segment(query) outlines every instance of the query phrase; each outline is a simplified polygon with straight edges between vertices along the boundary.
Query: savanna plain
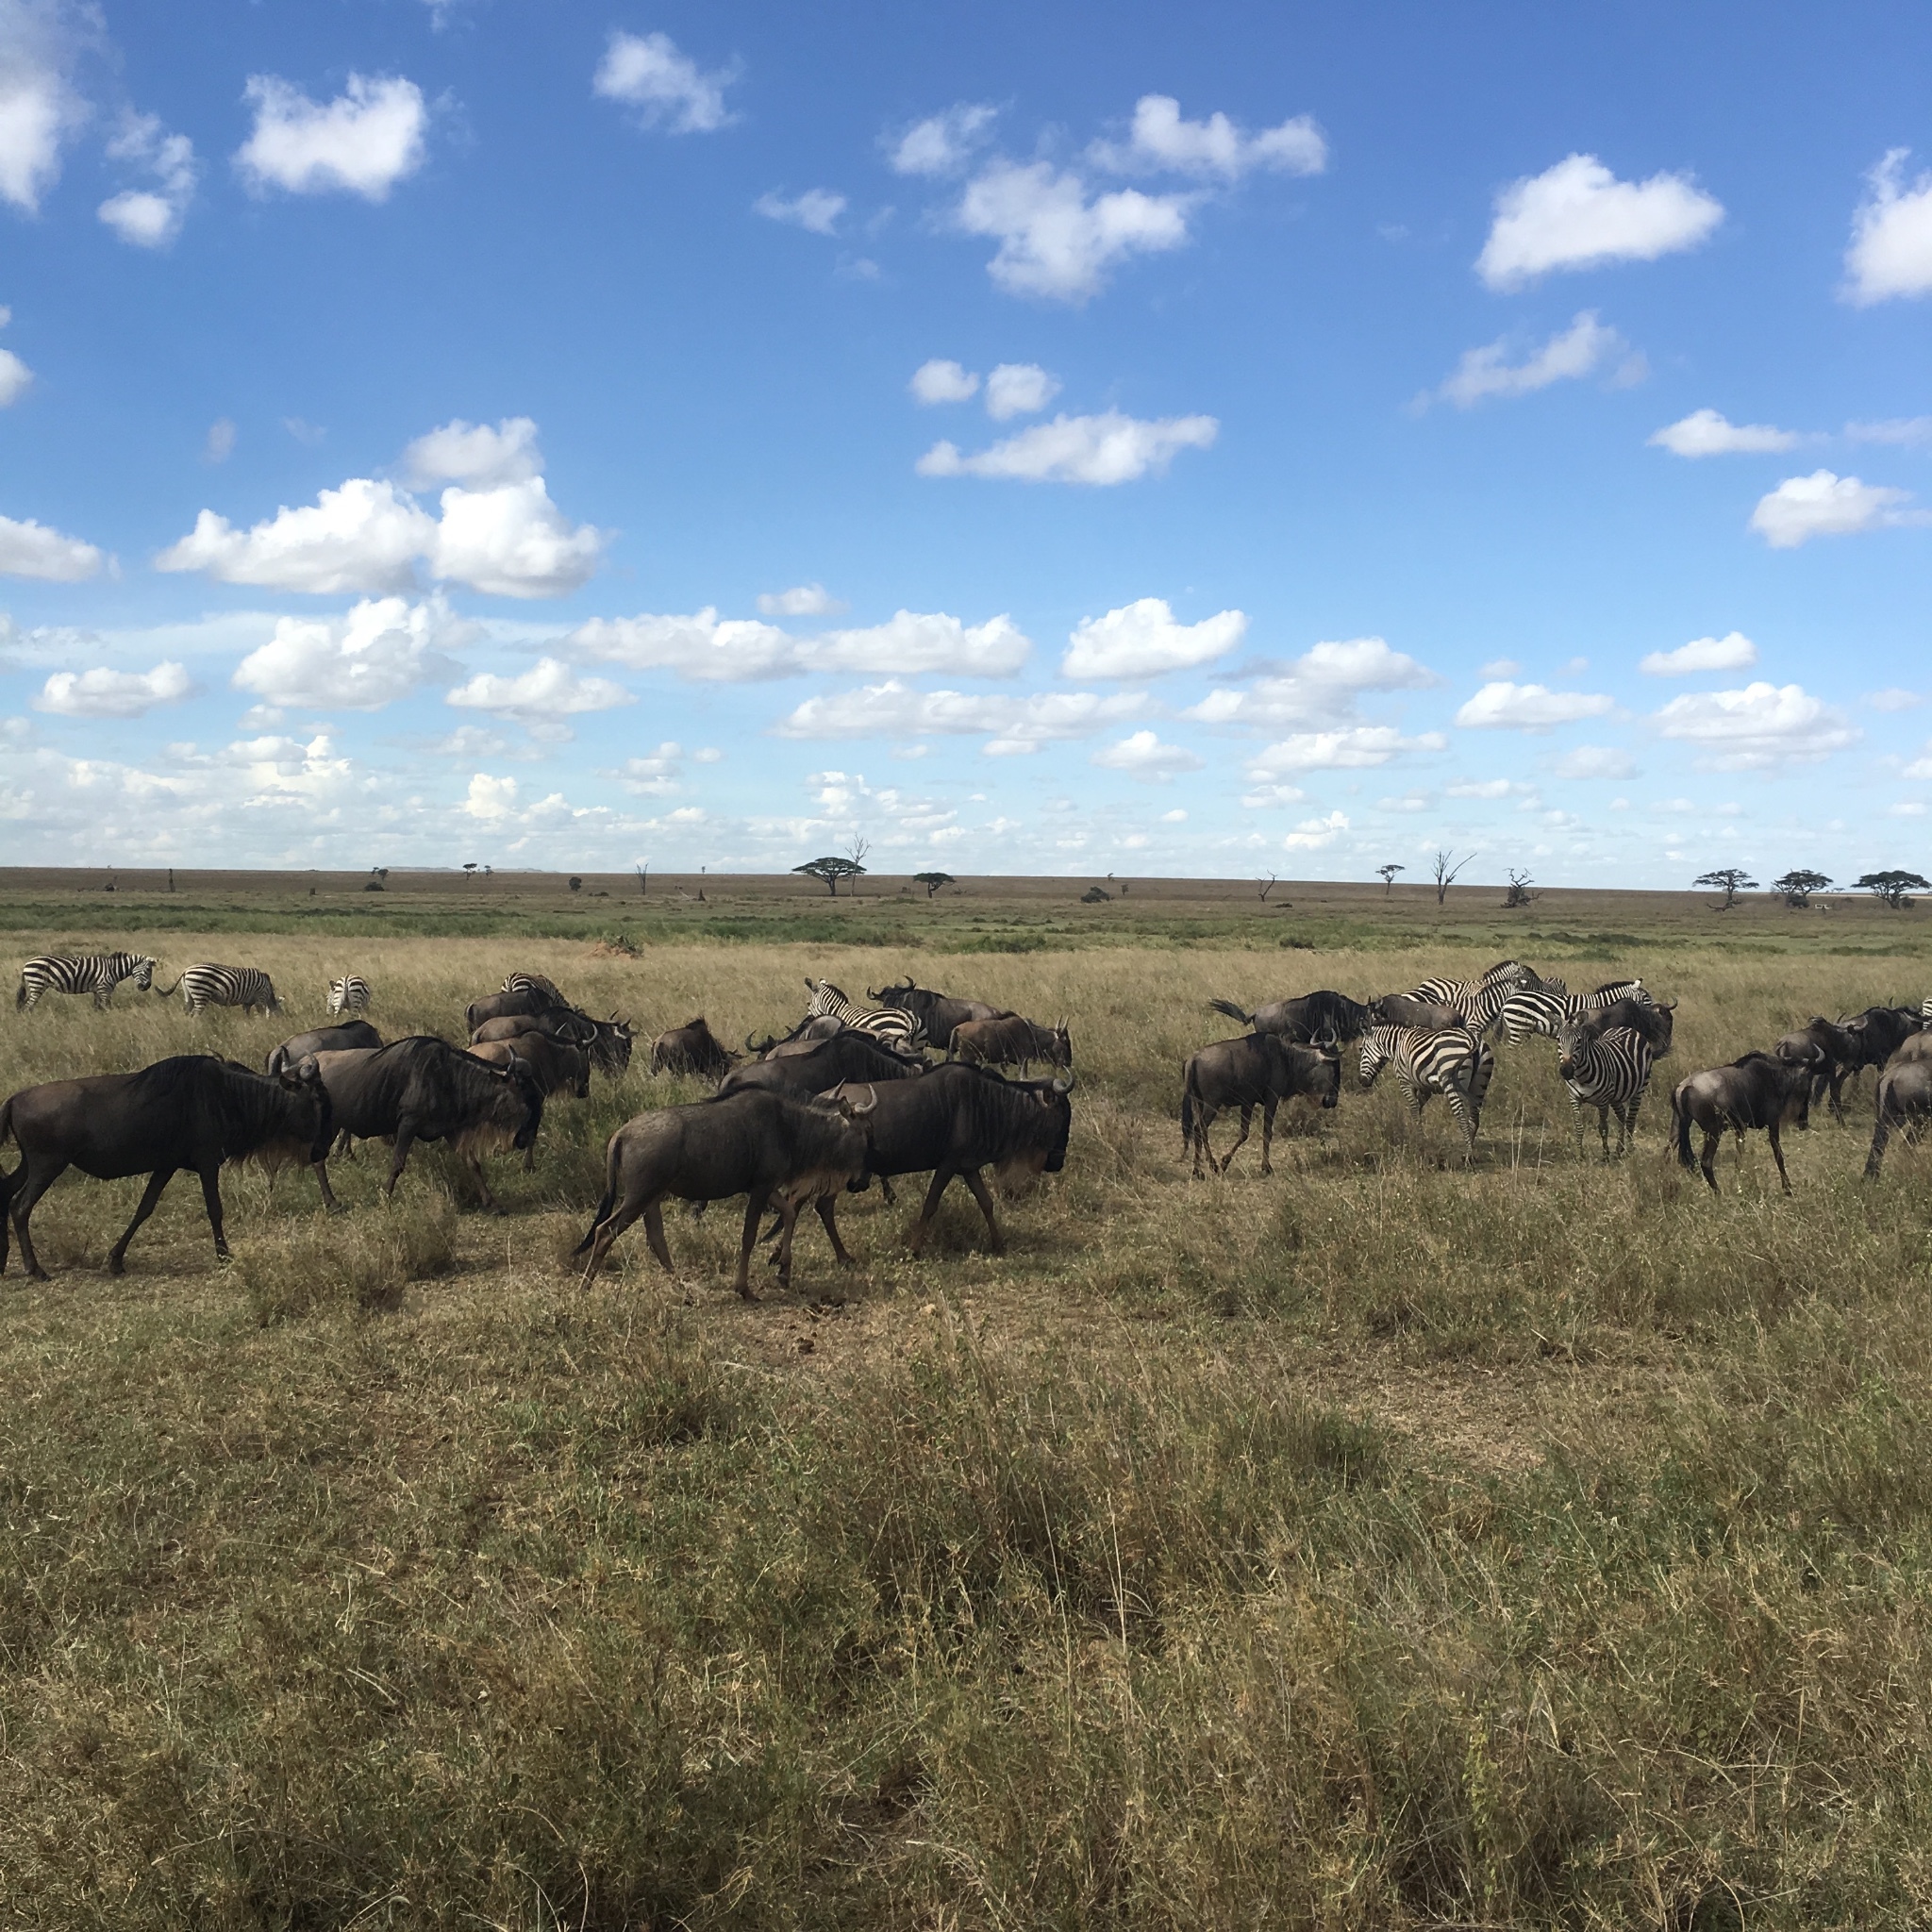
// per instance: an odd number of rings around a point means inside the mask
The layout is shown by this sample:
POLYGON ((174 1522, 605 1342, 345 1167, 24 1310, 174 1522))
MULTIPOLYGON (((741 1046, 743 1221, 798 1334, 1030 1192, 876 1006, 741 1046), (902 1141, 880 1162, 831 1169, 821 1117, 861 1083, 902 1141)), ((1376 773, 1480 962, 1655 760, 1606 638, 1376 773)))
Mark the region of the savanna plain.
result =
POLYGON ((269 968, 287 1021, 204 1018, 127 987, 107 1016, 74 999, 0 1013, 0 1090, 200 1049, 248 1061, 322 1015, 330 974, 365 973, 382 1031, 460 1033, 463 1002, 528 969, 644 1037, 628 1075, 547 1108, 534 1172, 492 1160, 504 1217, 475 1212, 459 1162, 421 1149, 387 1207, 379 1145, 335 1168, 346 1216, 325 1218, 307 1174, 226 1174, 231 1266, 216 1266, 192 1176, 178 1178, 118 1279, 104 1265, 141 1186, 63 1178, 35 1215, 49 1282, 0 1281, 0 1924, 70 1927, 644 1927, 1846 1926, 1932 1923, 1932 1228, 1923 1156, 1896 1144, 1877 1184, 1862 1180, 1873 1087, 1788 1142, 1789 1199, 1760 1135, 1719 1157, 1720 1197, 1665 1158, 1669 1087, 1807 1020, 1932 992, 1932 913, 1562 892, 1505 913, 1498 891, 1139 883, 1090 906, 1074 881, 971 881, 938 897, 870 880, 857 903, 786 882, 402 878, 222 874, 100 878, 0 874, 8 963, 47 949, 120 947, 269 968), (675 1279, 631 1233, 588 1291, 569 1258, 601 1190, 603 1143, 625 1118, 706 1091, 647 1071, 649 1036, 702 1011, 728 1042, 790 1024, 820 973, 853 993, 907 975, 1071 1026, 1077 1079, 1066 1171, 1003 1207, 1005 1256, 956 1185, 923 1259, 905 1252, 920 1184, 845 1197, 846 1272, 805 1219, 791 1293, 732 1294, 737 1211, 667 1215, 675 1279), (1186 1054, 1239 1029, 1206 1007, 1333 987, 1359 997, 1511 956, 1585 987, 1628 973, 1680 1007, 1628 1160, 1578 1149, 1551 1042, 1504 1047, 1472 1166, 1440 1102, 1417 1131, 1391 1082, 1285 1118, 1266 1180, 1257 1133, 1224 1177, 1192 1180, 1175 1118, 1186 1054))

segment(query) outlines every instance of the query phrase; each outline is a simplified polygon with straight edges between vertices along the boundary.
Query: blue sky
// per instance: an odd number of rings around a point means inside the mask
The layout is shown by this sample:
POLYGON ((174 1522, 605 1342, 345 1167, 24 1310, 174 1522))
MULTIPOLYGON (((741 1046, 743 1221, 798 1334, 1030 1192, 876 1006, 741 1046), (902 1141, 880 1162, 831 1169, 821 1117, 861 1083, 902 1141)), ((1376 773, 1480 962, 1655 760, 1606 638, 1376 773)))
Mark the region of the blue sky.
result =
POLYGON ((778 869, 865 839, 874 870, 1355 877, 1450 846, 1548 884, 1674 886, 1709 866, 1931 869, 1932 29, 1917 6, 1156 8, 591 6, 526 0, 367 0, 161 9, 0 0, 0 834, 8 862, 778 869))

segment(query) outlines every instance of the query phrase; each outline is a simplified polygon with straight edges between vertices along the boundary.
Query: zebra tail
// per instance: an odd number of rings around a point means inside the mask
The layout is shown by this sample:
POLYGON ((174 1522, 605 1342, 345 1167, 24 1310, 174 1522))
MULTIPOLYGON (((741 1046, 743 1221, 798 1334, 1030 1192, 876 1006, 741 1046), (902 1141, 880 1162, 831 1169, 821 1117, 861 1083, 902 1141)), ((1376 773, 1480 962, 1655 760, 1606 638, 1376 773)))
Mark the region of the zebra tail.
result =
POLYGON ((16 992, 15 1006, 18 1010, 25 1008, 27 996, 25 977, 24 974, 16 992))
POLYGON ((185 976, 185 970, 183 974, 178 976, 176 981, 172 986, 162 987, 157 981, 152 990, 159 996, 165 998, 170 997, 180 988, 182 980, 185 976))
POLYGON ((1692 1151, 1690 1138, 1690 1121, 1688 1108, 1681 1104, 1681 1095, 1674 1092, 1672 1099, 1673 1122, 1673 1143, 1679 1164, 1687 1169, 1693 1169, 1696 1165, 1692 1151))
POLYGON ((1235 1002, 1222 999, 1211 999, 1208 1004, 1211 1009, 1235 1019, 1245 1025, 1252 1025, 1253 1015, 1240 1008, 1235 1002))

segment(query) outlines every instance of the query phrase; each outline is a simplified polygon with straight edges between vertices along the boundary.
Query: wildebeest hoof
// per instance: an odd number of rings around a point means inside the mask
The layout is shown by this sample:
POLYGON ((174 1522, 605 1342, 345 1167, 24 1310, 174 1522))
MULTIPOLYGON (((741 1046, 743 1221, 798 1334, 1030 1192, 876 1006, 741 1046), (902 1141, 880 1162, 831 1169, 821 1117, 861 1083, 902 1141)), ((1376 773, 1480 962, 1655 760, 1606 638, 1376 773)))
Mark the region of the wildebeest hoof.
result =
POLYGON ((108 1261, 108 1273, 112 1276, 118 1276, 125 1274, 125 1260, 120 1255, 110 1255, 108 1261))

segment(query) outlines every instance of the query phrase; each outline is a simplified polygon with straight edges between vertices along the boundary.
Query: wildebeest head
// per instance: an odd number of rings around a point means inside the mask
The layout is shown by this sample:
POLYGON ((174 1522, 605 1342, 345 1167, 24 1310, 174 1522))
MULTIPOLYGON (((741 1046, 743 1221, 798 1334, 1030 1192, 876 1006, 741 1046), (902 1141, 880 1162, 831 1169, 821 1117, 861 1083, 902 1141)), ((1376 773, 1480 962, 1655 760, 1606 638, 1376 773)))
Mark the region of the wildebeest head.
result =
POLYGON ((920 991, 909 974, 903 982, 891 983, 880 989, 868 988, 868 997, 886 1008, 906 1010, 913 1007, 912 995, 920 991))
POLYGON ((279 1087, 295 1101, 290 1108, 290 1139, 306 1141, 305 1158, 311 1167, 326 1159, 333 1138, 333 1108, 315 1056, 309 1053, 293 1067, 283 1067, 275 1076, 279 1087))
POLYGON ((1317 1055, 1320 1064, 1316 1075, 1315 1096, 1323 1109, 1333 1109, 1338 1106, 1341 1083, 1341 1066, 1340 1050, 1330 1034, 1316 1042, 1311 1050, 1317 1055))
POLYGON ((1002 1188, 1008 1191, 1043 1173, 1058 1174, 1063 1171, 1070 1139, 1072 1112, 1070 1095, 1075 1084, 1072 1074, 1048 1080, 1008 1082, 1008 1087, 1027 1095, 1041 1112, 1011 1155, 1000 1164, 997 1173, 1002 1188))

